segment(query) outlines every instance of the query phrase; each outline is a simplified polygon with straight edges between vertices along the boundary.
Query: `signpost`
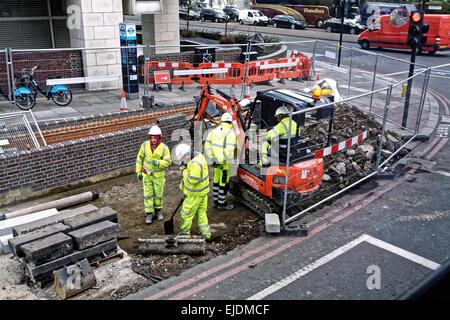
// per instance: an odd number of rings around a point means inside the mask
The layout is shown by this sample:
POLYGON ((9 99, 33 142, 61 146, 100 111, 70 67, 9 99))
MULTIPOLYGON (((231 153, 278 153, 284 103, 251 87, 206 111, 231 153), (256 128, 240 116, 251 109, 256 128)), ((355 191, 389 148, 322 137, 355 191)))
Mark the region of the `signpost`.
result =
POLYGON ((137 47, 136 26, 131 24, 124 23, 120 23, 119 27, 120 35, 121 57, 123 88, 125 92, 128 99, 139 99, 139 85, 138 81, 137 60, 137 47))
POLYGON ((162 84, 167 84, 170 92, 171 90, 172 92, 171 78, 170 71, 168 70, 162 70, 160 71, 154 71, 154 90, 159 91, 159 85, 162 84))

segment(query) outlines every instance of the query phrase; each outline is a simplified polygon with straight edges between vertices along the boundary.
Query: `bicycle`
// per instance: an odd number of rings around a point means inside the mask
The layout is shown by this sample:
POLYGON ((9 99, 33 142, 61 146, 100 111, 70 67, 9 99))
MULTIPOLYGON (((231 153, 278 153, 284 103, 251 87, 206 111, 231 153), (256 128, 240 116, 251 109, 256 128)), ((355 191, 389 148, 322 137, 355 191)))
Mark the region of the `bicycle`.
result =
POLYGON ((20 88, 15 88, 15 99, 13 99, 12 94, 9 98, 0 88, 0 95, 4 97, 6 99, 10 101, 16 100, 15 101, 17 107, 23 110, 28 110, 33 108, 35 104, 35 96, 31 90, 25 87, 18 87, 20 88))
POLYGON ((60 106, 67 106, 72 100, 72 93, 69 88, 63 85, 53 85, 47 86, 47 90, 45 91, 39 87, 34 77, 34 71, 38 68, 35 66, 31 69, 26 68, 22 69, 22 75, 20 80, 23 86, 31 90, 34 94, 35 99, 38 92, 45 96, 48 100, 52 99, 54 103, 60 106))

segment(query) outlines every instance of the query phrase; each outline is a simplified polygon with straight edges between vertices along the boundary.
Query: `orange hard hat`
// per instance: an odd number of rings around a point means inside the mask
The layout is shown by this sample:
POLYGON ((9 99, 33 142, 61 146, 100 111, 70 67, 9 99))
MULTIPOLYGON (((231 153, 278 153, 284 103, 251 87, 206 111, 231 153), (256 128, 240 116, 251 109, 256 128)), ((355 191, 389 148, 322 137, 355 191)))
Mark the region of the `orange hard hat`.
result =
POLYGON ((320 100, 321 96, 321 89, 319 88, 315 88, 317 89, 313 89, 312 92, 312 98, 316 100, 320 100))

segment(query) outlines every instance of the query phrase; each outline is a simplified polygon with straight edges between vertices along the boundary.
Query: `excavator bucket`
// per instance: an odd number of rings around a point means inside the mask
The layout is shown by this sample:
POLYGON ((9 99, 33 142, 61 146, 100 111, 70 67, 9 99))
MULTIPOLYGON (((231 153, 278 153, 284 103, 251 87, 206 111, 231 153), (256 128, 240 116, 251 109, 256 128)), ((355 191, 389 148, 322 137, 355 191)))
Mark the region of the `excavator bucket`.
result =
POLYGON ((54 280, 53 291, 62 299, 66 299, 92 287, 93 287, 97 284, 96 278, 88 260, 84 259, 76 264, 68 266, 58 270, 54 271, 54 280))

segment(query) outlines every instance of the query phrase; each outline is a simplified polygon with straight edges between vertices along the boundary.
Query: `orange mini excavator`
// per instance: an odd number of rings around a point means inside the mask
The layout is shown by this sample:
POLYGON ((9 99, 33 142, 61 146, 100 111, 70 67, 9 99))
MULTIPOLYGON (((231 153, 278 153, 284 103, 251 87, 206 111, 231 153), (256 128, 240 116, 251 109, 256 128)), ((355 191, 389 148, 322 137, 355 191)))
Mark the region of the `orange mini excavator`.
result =
MULTIPOLYGON (((237 151, 239 162, 236 175, 231 178, 230 191, 235 197, 252 210, 263 217, 267 213, 281 213, 283 209, 286 171, 288 173, 287 198, 287 208, 299 202, 303 198, 319 191, 323 174, 323 158, 314 158, 314 154, 308 149, 310 139, 297 136, 291 138, 291 143, 289 161, 289 167, 286 166, 287 158, 287 139, 279 139, 279 145, 278 164, 264 168, 258 167, 259 155, 259 150, 252 141, 250 132, 254 129, 271 129, 276 123, 275 110, 282 105, 293 111, 296 111, 329 101, 315 101, 307 94, 297 91, 278 89, 272 89, 258 92, 254 100, 240 101, 218 89, 217 90, 206 84, 201 90, 194 115, 190 121, 192 130, 194 121, 213 120, 224 112, 231 113, 233 120, 233 126, 236 133, 238 142, 237 151), (250 161, 252 153, 257 155, 257 159, 250 161)), ((305 121, 304 113, 293 117, 299 126, 304 125, 305 121)), ((331 110, 318 109, 322 112, 317 117, 328 117, 331 110)))

